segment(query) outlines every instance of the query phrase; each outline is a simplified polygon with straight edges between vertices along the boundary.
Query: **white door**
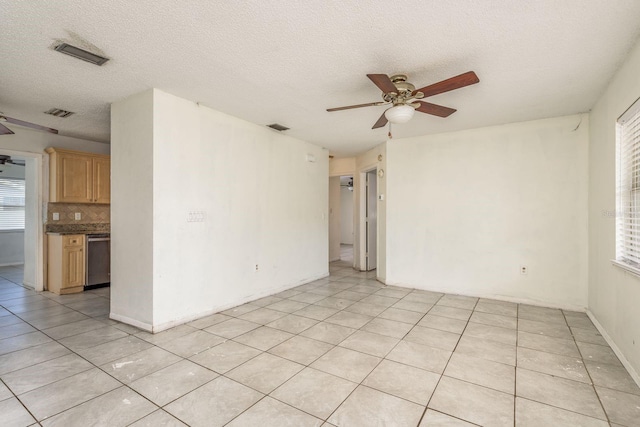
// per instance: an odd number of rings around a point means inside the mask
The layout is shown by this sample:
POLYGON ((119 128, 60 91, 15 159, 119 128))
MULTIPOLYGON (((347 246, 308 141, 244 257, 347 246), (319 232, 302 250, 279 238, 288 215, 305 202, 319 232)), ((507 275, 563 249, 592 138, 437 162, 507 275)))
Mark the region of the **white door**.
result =
POLYGON ((377 255, 377 170, 373 170, 366 173, 366 270, 369 271, 376 269, 377 255))

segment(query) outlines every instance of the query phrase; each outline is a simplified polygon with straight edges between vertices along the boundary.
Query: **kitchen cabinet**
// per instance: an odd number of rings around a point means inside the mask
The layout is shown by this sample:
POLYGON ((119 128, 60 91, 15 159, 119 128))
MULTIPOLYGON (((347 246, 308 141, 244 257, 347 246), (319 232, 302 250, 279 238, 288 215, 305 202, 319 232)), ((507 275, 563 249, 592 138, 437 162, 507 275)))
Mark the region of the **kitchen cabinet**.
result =
POLYGON ((110 204, 110 156, 53 148, 46 148, 50 156, 49 181, 49 202, 110 204))
POLYGON ((47 283, 49 291, 58 294, 66 294, 80 292, 84 291, 85 279, 85 235, 80 234, 74 235, 48 234, 48 279, 47 283))

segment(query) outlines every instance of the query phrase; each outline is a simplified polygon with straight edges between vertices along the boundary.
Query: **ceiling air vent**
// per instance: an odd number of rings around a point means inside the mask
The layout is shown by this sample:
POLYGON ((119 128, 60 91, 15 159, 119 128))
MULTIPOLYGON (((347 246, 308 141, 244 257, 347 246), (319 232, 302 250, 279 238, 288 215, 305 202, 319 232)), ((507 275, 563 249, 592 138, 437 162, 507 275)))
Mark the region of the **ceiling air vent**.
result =
POLYGON ((64 110, 57 108, 52 108, 48 110, 43 113, 51 115, 58 117, 65 118, 75 114, 74 112, 64 110))
POLYGON ((280 131, 284 131, 289 130, 289 128, 279 124, 275 123, 274 124, 266 125, 269 127, 275 130, 280 131))
POLYGON ((57 51, 69 55, 78 59, 92 63, 100 66, 107 62, 110 59, 90 52, 80 48, 70 45, 66 43, 62 43, 53 49, 57 51))

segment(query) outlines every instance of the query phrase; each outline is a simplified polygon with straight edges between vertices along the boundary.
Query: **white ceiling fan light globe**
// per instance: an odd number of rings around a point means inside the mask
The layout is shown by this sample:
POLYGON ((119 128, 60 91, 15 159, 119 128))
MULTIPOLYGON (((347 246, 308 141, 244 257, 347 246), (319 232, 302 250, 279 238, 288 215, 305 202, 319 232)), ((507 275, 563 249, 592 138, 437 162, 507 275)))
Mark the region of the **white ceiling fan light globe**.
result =
POLYGON ((397 105, 390 108, 385 112, 385 116, 391 123, 398 124, 405 123, 409 121, 413 117, 415 110, 412 106, 406 105, 397 105))

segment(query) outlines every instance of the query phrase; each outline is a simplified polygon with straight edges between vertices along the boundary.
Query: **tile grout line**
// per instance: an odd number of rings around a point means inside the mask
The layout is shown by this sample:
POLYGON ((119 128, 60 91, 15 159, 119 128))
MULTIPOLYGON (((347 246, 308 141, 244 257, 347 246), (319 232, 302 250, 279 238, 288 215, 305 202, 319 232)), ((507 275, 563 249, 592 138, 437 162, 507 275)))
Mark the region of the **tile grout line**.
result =
MULTIPOLYGON (((471 314, 470 315, 466 322, 465 326, 461 332, 459 337, 443 369, 430 397, 425 405, 425 408, 422 415, 419 420, 417 425, 419 426, 426 414, 429 408, 429 405, 442 379, 450 361, 467 327, 470 322, 471 314)), ((442 299, 442 295, 434 304, 432 308, 436 306, 438 302, 442 299)), ((474 305, 474 310, 480 300, 479 297, 474 305)), ((429 313, 431 310, 424 315, 429 313)))
MULTIPOLYGON (((120 386, 113 389, 100 394, 92 398, 87 400, 71 406, 59 412, 50 415, 46 417, 39 421, 28 409, 20 397, 14 393, 12 389, 7 386, 8 389, 13 393, 15 397, 27 411, 31 414, 38 424, 40 424, 40 421, 51 418, 81 405, 88 402, 92 401, 109 393, 122 387, 125 387, 138 395, 156 407, 156 410, 162 408, 153 402, 130 387, 126 384, 121 381, 117 378, 105 371, 99 366, 84 357, 72 349, 61 343, 60 343, 58 339, 53 338, 49 336, 53 341, 70 351, 71 353, 84 360, 88 363, 93 367, 75 374, 52 382, 41 386, 22 394, 25 394, 30 392, 59 382, 72 377, 81 373, 86 372, 90 370, 95 368, 109 376, 119 383, 120 383, 120 386)), ((42 330, 32 325, 31 326, 35 327, 38 331, 44 333, 42 330)), ((67 306, 59 302, 55 301, 55 302, 66 307, 67 306)), ((133 336, 135 335, 127 333, 127 336, 133 336)), ((24 369, 28 368, 36 365, 31 365, 31 366, 23 368, 24 369)), ((91 319, 95 319, 93 317, 89 316, 87 317, 91 319)), ((102 343, 92 347, 96 347, 103 344, 102 343)), ((154 344, 150 343, 154 347, 158 347, 154 344)), ((67 324, 77 323, 75 322, 71 322, 67 324)), ((90 332, 90 331, 86 331, 81 333, 90 332)), ((48 360, 54 360, 58 358, 56 358, 48 360)), ((31 348, 36 346, 26 347, 31 348)), ((63 324, 58 326, 64 326, 63 324)), ((62 358, 67 355, 63 355, 62 358)), ((87 320, 86 318, 82 320, 87 320)), ((126 338, 125 336, 121 338, 126 338)), ((44 363, 49 361, 44 361, 44 363)), ((107 326, 109 325, 104 324, 107 326)), ((78 335, 80 334, 75 334, 78 335)), ((74 336, 76 335, 71 335, 74 336)), ((9 354, 11 353, 6 353, 9 354)), ((131 353, 134 354, 136 353, 131 353)), ((116 360, 118 359, 113 359, 116 360)), ((179 362, 174 362, 177 363, 179 362)), ((14 372, 16 371, 11 371, 14 372)))
POLYGON ((564 320, 568 327, 572 337, 573 341, 577 348, 580 355, 580 359, 589 379, 590 385, 599 402, 607 421, 611 426, 611 421, 605 407, 604 406, 601 398, 595 387, 595 384, 593 380, 585 362, 584 356, 578 345, 572 330, 567 320, 564 310, 561 310, 564 320))
POLYGON ((18 397, 8 385, 0 378, 0 383, 3 384, 12 395, 19 403, 29 414, 35 422, 40 426, 39 422, 34 414, 29 409, 18 397))
MULTIPOLYGON (((380 358, 380 360, 376 365, 371 371, 370 373, 366 375, 360 383, 356 383, 352 381, 335 375, 321 370, 319 370, 316 368, 311 367, 311 364, 318 360, 326 354, 331 351, 337 347, 341 346, 339 345, 347 339, 352 335, 359 331, 364 330, 361 328, 363 328, 374 319, 378 317, 376 316, 370 316, 368 317, 372 317, 372 318, 359 328, 351 328, 356 330, 350 334, 337 344, 329 343, 327 343, 323 341, 316 340, 313 338, 303 336, 303 337, 327 344, 333 345, 333 347, 321 355, 313 361, 307 365, 302 365, 308 368, 313 369, 335 377, 338 378, 349 381, 353 383, 358 384, 356 386, 349 395, 348 394, 337 407, 329 415, 324 421, 328 420, 333 414, 353 393, 361 384, 364 387, 368 387, 362 384, 371 373, 372 372, 383 362, 381 361, 387 360, 386 355, 380 358)), ((297 375, 297 373, 291 377, 277 387, 273 390, 267 395, 279 401, 281 400, 271 396, 271 393, 281 387, 292 379, 297 375)), ((369 356, 377 357, 379 356, 374 356, 367 353, 362 352, 358 350, 348 349, 349 350, 357 352, 361 354, 369 356)), ((398 398, 411 403, 415 404, 415 402, 410 401, 401 397, 393 395, 389 395, 398 398)), ((346 307, 341 309, 337 312, 327 318, 331 317, 334 315, 346 310, 349 306, 346 307)), ((399 344, 402 339, 401 337, 396 344, 394 346, 388 353, 387 351, 387 355, 399 344)), ((279 345, 280 344, 277 344, 265 351, 262 352, 274 355, 272 353, 268 353, 271 349, 279 345)), ((311 303, 310 305, 315 305, 319 302, 325 299, 330 297, 331 296, 327 296, 327 297, 321 300, 316 301, 315 303, 311 303)), ((302 332, 304 332, 305 331, 303 330, 293 336, 301 336, 302 332)), ((240 365, 235 368, 229 370, 228 372, 239 367, 248 362, 248 361, 240 365)), ((385 392, 374 388, 374 390, 376 390, 385 394, 389 394, 385 392)), ((369 296, 374 295, 377 291, 374 292, 367 295, 369 296)), ((283 342, 289 341, 288 340, 294 338, 292 337, 284 341, 283 342)), ((224 376, 229 379, 234 381, 236 381, 231 378, 228 377, 224 376)), ((412 292, 408 292, 405 296, 409 295, 412 292)), ((410 330, 403 336, 403 337, 407 335, 410 331, 410 330)), ((326 321, 326 319, 322 321, 317 322, 319 323, 326 321)), ((304 411, 298 408, 295 408, 302 411, 306 413, 306 411, 304 411)), ((426 313, 420 318, 422 319, 426 314, 426 313)), ((304 329, 306 330, 311 328, 314 326, 312 326, 306 329, 304 329)), ((384 287, 379 288, 384 290, 384 287)), ((338 326, 345 326, 343 325, 339 325, 338 323, 338 326)), ((244 333, 247 334, 252 331, 244 333)), ((290 359, 283 358, 283 359, 288 360, 290 359)), ((299 363, 299 362, 292 361, 292 362, 299 363)), ((286 404, 288 405, 286 402, 281 402, 286 404)), ((400 300, 404 298, 405 297, 398 299, 400 300)), ((391 307, 387 307, 385 310, 389 308, 391 307)), ((245 334, 242 334, 238 336, 241 336, 245 334)), ((259 390, 255 390, 257 391, 261 393, 259 390)), ((311 415, 315 417, 315 416, 311 414, 308 415, 311 415)), ((239 343, 245 345, 247 344, 239 343)), ((340 348, 345 348, 347 347, 342 347, 340 348)), ((359 313, 354 313, 357 314, 361 314, 359 313)), ((407 366, 411 366, 409 365, 404 365, 407 366)), ((363 297, 363 299, 365 298, 367 297, 363 297)), ((290 313, 288 314, 292 314, 294 313, 290 313)), ((261 326, 265 326, 267 325, 263 325, 261 326)), ((302 371, 302 370, 298 372, 298 373, 302 371)), ((259 356, 258 354, 256 357, 259 356)), ((351 313, 353 312, 348 312, 351 313)), ((316 320, 318 319, 313 319, 316 320)), ((414 326, 415 328, 415 323, 414 326)), ((256 347, 251 347, 254 348, 256 347)), ((261 349, 256 349, 259 350, 261 349)), ((431 371, 426 371, 429 372, 431 371)), ((247 410, 249 409, 248 407, 247 410)))
MULTIPOLYGON (((341 298, 334 296, 342 292, 348 291, 350 289, 359 286, 367 286, 366 283, 367 280, 373 280, 369 278, 365 279, 358 276, 351 276, 345 275, 343 276, 339 276, 338 275, 339 279, 335 281, 329 279, 327 283, 316 285, 317 290, 321 287, 326 286, 330 286, 331 283, 343 283, 352 285, 348 287, 334 293, 328 294, 326 292, 315 294, 323 297, 325 297, 312 303, 307 305, 307 307, 313 305, 320 307, 325 307, 316 304, 329 298, 341 298), (349 282, 347 279, 351 277, 357 278, 358 282, 349 282)), ((358 383, 354 389, 336 408, 329 416, 330 417, 338 410, 351 395, 359 386, 370 387, 363 385, 363 383, 380 364, 385 360, 389 360, 391 359, 386 359, 387 355, 391 353, 404 338, 416 328, 419 324, 424 318, 438 303, 442 298, 442 294, 431 306, 427 312, 422 315, 418 321, 414 322, 399 322, 404 324, 411 325, 407 333, 404 334, 402 338, 393 337, 391 338, 398 339, 398 341, 393 347, 390 351, 386 352, 386 353, 383 357, 372 355, 375 357, 380 357, 380 361, 376 365, 364 378, 360 383, 358 383)), ((354 332, 350 333, 347 337, 345 337, 339 344, 327 343, 323 341, 318 341, 322 343, 333 345, 327 352, 332 350, 337 347, 346 348, 339 345, 346 340, 352 335, 360 331, 364 331, 364 329, 369 323, 375 319, 385 319, 378 316, 391 308, 395 308, 393 306, 404 299, 409 295, 410 295, 414 292, 410 291, 403 296, 399 298, 395 297, 391 297, 387 295, 379 295, 383 297, 397 299, 396 303, 395 303, 390 306, 385 306, 384 310, 374 316, 366 315, 372 318, 367 321, 367 322, 358 328, 353 328, 354 332)), ((310 327, 304 330, 294 334, 288 338, 284 341, 273 346, 266 350, 258 349, 259 353, 255 356, 248 360, 233 368, 228 370, 225 374, 219 374, 215 371, 203 365, 197 364, 204 368, 230 380, 231 381, 237 382, 242 385, 251 389, 255 390, 251 387, 227 377, 226 373, 230 372, 235 369, 236 369, 249 362, 255 358, 265 353, 270 354, 269 351, 275 347, 297 336, 302 336, 301 334, 305 331, 314 326, 310 326, 310 327)), ((322 320, 320 320, 313 318, 308 318, 314 320, 317 324, 321 322, 325 322, 329 324, 333 324, 335 323, 326 322, 328 318, 332 316, 341 312, 346 312, 351 314, 355 314, 359 315, 365 313, 360 313, 356 311, 350 311, 348 308, 359 303, 364 299, 369 296, 373 296, 382 290, 386 288, 386 286, 381 286, 376 289, 370 293, 363 293, 364 296, 358 300, 353 300, 346 298, 351 303, 347 306, 342 308, 338 308, 338 311, 332 315, 322 320)), ((463 335, 470 323, 479 323, 477 322, 472 322, 470 318, 476 311, 477 306, 481 300, 479 298, 475 304, 471 314, 467 320, 464 328, 460 334, 457 341, 456 345, 450 355, 443 371, 440 375, 438 382, 434 388, 434 391, 431 396, 425 407, 425 411, 424 411, 420 420, 424 417, 428 408, 428 405, 431 400, 436 389, 441 380, 453 354, 459 343, 463 335)), ((516 336, 516 342, 515 346, 516 350, 516 370, 518 369, 517 360, 518 351, 519 335, 519 324, 520 318, 517 310, 516 319, 516 330, 515 328, 516 336)), ((143 339, 143 341, 148 342, 153 346, 151 348, 155 347, 168 352, 172 354, 176 354, 181 359, 173 363, 178 363, 183 360, 186 360, 198 364, 192 361, 187 357, 182 356, 165 349, 156 344, 152 342, 147 341, 143 339)), ((313 361, 307 365, 301 364, 303 368, 282 384, 277 387, 274 390, 288 382, 292 378, 293 378, 306 367, 313 369, 310 365, 327 353, 325 352, 313 361)), ((264 396, 257 401, 252 405, 247 408, 242 412, 234 417, 232 420, 238 417, 247 411, 258 403, 263 400, 265 396, 270 396, 270 394, 265 394, 256 389, 256 391, 264 395, 264 396)), ((76 354, 84 360, 87 360, 92 366, 97 367, 101 371, 105 373, 110 376, 110 374, 98 366, 89 361, 74 351, 63 345, 66 348, 70 350, 72 354, 76 354)), ((375 387, 371 387, 371 388, 380 392, 397 398, 409 402, 416 403, 396 395, 385 392, 386 391, 376 389, 375 387)), ((264 323, 262 322, 250 322, 257 324, 259 329, 261 327, 266 327, 281 331, 283 330, 273 327, 267 325, 272 322, 264 323)), ((252 332, 253 331, 248 331, 235 337, 230 339, 222 337, 225 341, 216 345, 220 345, 225 342, 230 341, 236 342, 235 339, 236 338, 252 332)), ((216 324, 203 328, 199 328, 193 327, 193 331, 186 334, 187 335, 193 333, 197 331, 201 331, 206 332, 212 335, 217 336, 208 331, 203 330, 216 324)), ((287 312, 283 311, 275 310, 282 314, 281 318, 291 315, 299 315, 295 312, 287 312)), ((82 404, 93 400, 106 394, 114 390, 110 390, 85 402, 79 404, 67 409, 67 410, 73 408, 82 404)), ((106 326, 113 326, 110 324, 102 321, 92 316, 81 313, 91 319, 97 320, 102 323, 106 326)), ((175 401, 188 394, 209 383, 210 381, 202 385, 173 400, 175 401)), ((135 393, 139 394, 128 385, 123 383, 116 378, 112 377, 117 381, 122 384, 122 386, 126 387, 135 393)), ((608 415, 597 392, 596 391, 596 396, 598 396, 599 401, 602 408, 608 420, 608 415)), ((28 322, 23 319, 18 315, 8 310, 10 314, 15 316, 31 326, 33 326, 28 322)), ((515 421, 516 412, 515 403, 516 395, 517 393, 515 388, 514 390, 514 423, 515 421)), ((563 318, 565 325, 569 325, 568 324, 566 313, 562 309, 563 318)), ((349 349, 351 351, 357 352, 366 355, 373 356, 368 353, 359 350, 349 349)), ((219 324, 234 318, 239 319, 243 314, 237 316, 231 316, 219 324)), ((572 336, 572 342, 577 346, 577 342, 574 335, 572 330, 570 329, 572 336)), ((592 387, 595 393, 595 386, 589 373, 587 369, 587 373, 591 382, 592 387)), ((171 363, 170 365, 161 368, 145 375, 146 376, 172 365, 171 363)), ((286 402, 281 402, 286 405, 294 408, 305 413, 306 412, 294 407, 286 402)), ((313 288, 302 291, 310 293, 314 295, 313 288)), ((562 408, 560 409, 578 414, 585 416, 587 415, 582 414, 562 408)), ((484 324, 488 326, 504 328, 503 326, 494 325, 488 324, 484 324)), ((213 347, 209 347, 200 351, 197 354, 215 347, 214 345, 213 347)), ((380 334, 377 332, 369 332, 371 333, 386 337, 387 335, 380 334)), ((135 335, 127 331, 123 331, 129 336, 135 336, 135 335)), ((27 350, 25 349, 36 347, 37 346, 24 347, 26 348, 15 351, 27 350)), ((266 306, 259 306, 256 310, 260 308, 265 308, 273 311, 266 306)), ((90 332, 90 330, 69 336, 75 336, 83 333, 90 332)), ((170 342, 181 338, 182 336, 177 337, 167 342, 170 342)), ((165 404, 161 407, 152 402, 151 403, 157 407, 164 408, 165 404)), ((61 345, 56 338, 51 340, 61 345)), ((60 325, 58 326, 63 326, 75 323, 77 322, 71 322, 71 323, 60 325)), ((46 335, 41 329, 37 328, 35 330, 41 332, 46 335)), ((284 357, 276 355, 274 356, 281 357, 285 360, 291 360, 284 357)), ((518 386, 516 383, 517 379, 514 379, 514 387, 518 386)), ((54 301, 66 307, 66 305, 60 302, 53 300, 54 301)), ((586 371, 586 365, 584 365, 584 360, 581 356, 582 361, 586 371)), ((303 337, 313 340, 317 341, 315 338, 303 337)), ((408 366, 413 366, 399 362, 395 362, 408 366)), ((397 320, 391 319, 386 319, 388 320, 398 322, 397 320)), ((308 414, 316 419, 317 417, 311 414, 308 414)), ((325 373, 329 375, 335 376, 336 375, 329 373, 325 373)), ((141 395, 144 399, 149 400, 145 396, 141 395)), ((418 368, 427 372, 434 372, 418 368)), ((95 345, 98 346, 104 344, 102 343, 95 345)), ((542 350, 535 350, 538 351, 542 351, 546 353, 546 351, 542 350)), ((345 325, 335 324, 339 326, 343 326, 345 325)), ((243 343, 239 343, 243 345, 248 345, 243 343)), ((520 305, 517 304, 518 310, 520 305)), ((285 330, 284 330, 284 332, 291 333, 285 330)), ((548 406, 554 407, 552 404, 548 406)), ((77 310, 69 308, 72 310, 77 311, 77 310)), ((343 378, 338 376, 337 376, 337 378, 343 378)), ((471 384, 476 384, 474 383, 468 382, 471 384)), ((246 314, 251 313, 248 312, 244 314, 246 314)), ((509 327, 504 329, 510 329, 509 327)), ((554 352, 549 354, 555 354, 554 352)), ((294 361, 291 362, 300 363, 294 361)), ((231 420, 227 421, 231 423, 231 420)), ((368 303, 362 303, 365 304, 370 304, 368 303)), ((277 318, 273 321, 278 320, 277 318)), ((426 327, 429 328, 428 324, 426 327)), ((443 295, 448 295, 447 293, 443 295)), ((452 308, 457 308, 456 306, 452 308)), ((32 311, 37 311, 36 309, 32 311)), ((86 318, 82 320, 87 320, 86 318)), ((239 320, 244 320, 243 318, 239 320)), ((10 324, 6 326, 11 326, 10 324)), ((580 350, 579 352, 582 356, 580 350)), ((6 354, 11 354, 11 352, 6 354)), ((63 357, 62 355, 58 357, 63 357)), ((212 382, 215 378, 211 380, 212 382)), ((570 378, 565 378, 570 380, 570 378)), ((11 393, 15 396, 13 392, 11 393)), ((167 405, 171 403, 170 401, 167 405)), ((306 316, 302 316, 306 318, 306 316)), ((255 347, 249 346, 253 348, 255 347)), ((47 310, 46 309, 41 310, 47 310)))

